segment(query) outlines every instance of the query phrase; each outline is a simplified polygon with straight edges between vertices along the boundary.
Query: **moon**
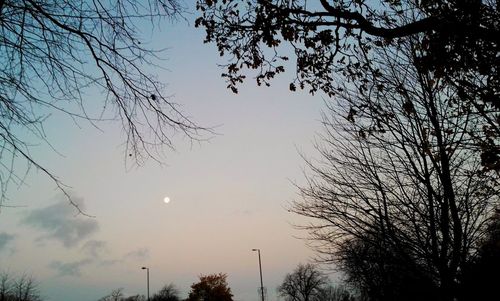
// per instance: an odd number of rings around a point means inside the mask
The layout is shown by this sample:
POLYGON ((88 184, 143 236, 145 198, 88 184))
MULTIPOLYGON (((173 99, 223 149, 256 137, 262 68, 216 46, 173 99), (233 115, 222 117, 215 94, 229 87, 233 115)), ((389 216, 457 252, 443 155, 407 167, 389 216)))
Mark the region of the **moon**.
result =
POLYGON ((170 202, 170 198, 168 197, 164 197, 163 201, 164 201, 165 204, 168 204, 170 202))

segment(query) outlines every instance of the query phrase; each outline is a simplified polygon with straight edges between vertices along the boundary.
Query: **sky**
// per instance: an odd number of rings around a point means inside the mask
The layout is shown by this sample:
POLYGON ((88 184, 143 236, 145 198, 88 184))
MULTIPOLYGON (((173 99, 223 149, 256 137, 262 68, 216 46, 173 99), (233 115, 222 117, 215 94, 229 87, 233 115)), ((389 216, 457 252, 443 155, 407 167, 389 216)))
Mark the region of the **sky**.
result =
MULTIPOLYGON (((229 91, 220 75, 223 71, 216 65, 225 62, 218 55, 214 46, 203 44, 204 31, 194 28, 192 22, 167 23, 151 37, 155 46, 168 47, 162 69, 154 70, 185 113, 201 126, 213 126, 216 134, 206 136, 207 142, 193 143, 180 135, 175 137, 175 150, 167 150, 163 166, 151 160, 139 167, 126 166, 124 162, 123 136, 119 123, 101 122, 98 129, 85 123, 76 124, 66 116, 52 115, 45 124, 46 133, 57 151, 35 146, 32 154, 41 161, 68 186, 73 198, 90 217, 79 215, 44 174, 34 169, 28 174, 25 185, 12 188, 7 204, 16 208, 3 208, 0 214, 0 268, 12 276, 31 275, 38 281, 42 296, 49 301, 94 301, 118 288, 123 288, 126 295, 146 294, 146 275, 141 266, 150 267, 150 285, 152 293, 169 283, 175 283, 184 298, 200 274, 226 273, 235 300, 260 300, 257 290, 260 285, 257 254, 252 249, 261 249, 264 284, 270 300, 276 300, 276 289, 285 276, 299 263, 309 262, 314 254, 299 237, 306 235, 292 226, 305 223, 304 219, 287 212, 288 204, 299 197, 294 184, 304 183, 302 154, 313 156, 312 142, 316 133, 321 131, 320 112, 323 106, 323 98, 288 90, 288 84, 294 74, 288 73, 274 80, 271 87, 258 87, 252 79, 241 85, 237 95, 229 91), (167 204, 163 203, 164 196, 172 200, 167 204)), ((89 101, 99 101, 104 96, 98 94, 89 96, 89 101)), ((188 20, 194 19, 196 15, 188 15, 188 20)))

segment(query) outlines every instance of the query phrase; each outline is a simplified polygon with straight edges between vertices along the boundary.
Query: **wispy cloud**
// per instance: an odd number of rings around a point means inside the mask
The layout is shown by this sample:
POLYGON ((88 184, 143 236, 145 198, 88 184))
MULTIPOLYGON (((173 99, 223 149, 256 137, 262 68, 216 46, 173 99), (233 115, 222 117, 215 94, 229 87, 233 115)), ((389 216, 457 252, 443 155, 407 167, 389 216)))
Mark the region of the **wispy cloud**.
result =
POLYGON ((14 235, 11 235, 7 233, 3 232, 1 233, 0 234, 0 251, 3 251, 14 238, 14 235))
POLYGON ((52 261, 49 265, 50 268, 56 270, 58 276, 63 276, 80 277, 82 274, 82 269, 86 266, 90 265, 107 266, 111 266, 123 262, 132 260, 141 261, 149 258, 150 254, 149 250, 146 248, 140 248, 132 251, 125 254, 122 259, 112 259, 108 258, 106 259, 102 258, 102 254, 107 248, 107 243, 104 241, 94 240, 90 240, 83 245, 81 249, 88 257, 80 260, 67 262, 57 261, 52 261))
POLYGON ((67 276, 80 277, 82 273, 81 272, 82 267, 83 267, 92 263, 92 259, 85 259, 81 260, 72 262, 68 262, 54 261, 49 264, 49 267, 57 271, 58 275, 61 276, 67 276))
POLYGON ((89 240, 83 245, 81 249, 83 253, 91 257, 96 258, 101 258, 104 254, 108 252, 107 243, 107 242, 99 240, 89 240))
MULTIPOLYGON (((77 245, 84 240, 97 231, 99 227, 95 219, 76 214, 76 209, 65 201, 62 201, 55 204, 43 208, 32 210, 21 222, 45 233, 39 240, 52 239, 60 241, 64 246, 69 248, 77 245)), ((82 210, 84 209, 83 199, 75 197, 73 200, 77 203, 82 210)))

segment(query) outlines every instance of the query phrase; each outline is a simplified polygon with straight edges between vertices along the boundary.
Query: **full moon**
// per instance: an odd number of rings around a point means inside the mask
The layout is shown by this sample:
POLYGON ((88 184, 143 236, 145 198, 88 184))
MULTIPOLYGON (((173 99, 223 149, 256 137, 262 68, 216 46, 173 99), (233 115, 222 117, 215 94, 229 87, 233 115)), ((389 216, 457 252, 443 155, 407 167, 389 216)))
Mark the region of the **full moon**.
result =
POLYGON ((168 204, 170 202, 170 198, 168 197, 166 197, 163 199, 164 203, 168 204))

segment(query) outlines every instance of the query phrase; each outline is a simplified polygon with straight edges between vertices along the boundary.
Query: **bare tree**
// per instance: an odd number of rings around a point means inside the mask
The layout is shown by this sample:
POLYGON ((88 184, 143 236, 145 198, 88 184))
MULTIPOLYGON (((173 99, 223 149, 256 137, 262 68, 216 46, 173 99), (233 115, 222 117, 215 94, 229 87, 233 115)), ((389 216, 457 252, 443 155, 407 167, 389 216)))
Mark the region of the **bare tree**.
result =
POLYGON ((124 298, 123 297, 123 301, 147 301, 146 298, 146 296, 142 295, 133 295, 135 296, 131 296, 124 298))
POLYGON ((315 266, 311 264, 299 264, 292 273, 287 274, 282 284, 278 288, 278 293, 288 301, 311 301, 316 300, 321 295, 323 288, 328 284, 328 277, 315 266))
POLYGON ((479 242, 486 232, 486 225, 492 214, 492 210, 499 201, 498 190, 498 174, 482 167, 479 153, 471 148, 472 135, 481 131, 481 122, 473 105, 460 100, 462 96, 453 85, 418 65, 420 41, 408 40, 372 53, 362 52, 358 58, 361 63, 354 71, 357 75, 342 82, 337 104, 329 103, 329 114, 324 116, 325 132, 316 145, 322 159, 308 162, 311 173, 306 186, 300 189, 304 200, 294 202, 292 211, 315 220, 303 228, 309 231, 311 242, 324 260, 342 265, 345 258, 342 249, 357 241, 377 252, 387 250, 384 254, 397 254, 402 263, 412 263, 438 287, 440 300, 454 300, 460 285, 459 275, 468 261, 474 257, 479 242))
POLYGON ((488 233, 481 243, 479 248, 478 255, 466 268, 462 273, 462 279, 465 284, 460 293, 463 297, 462 300, 470 301, 475 300, 486 300, 498 293, 498 283, 495 276, 500 267, 500 209, 497 209, 493 219, 491 221, 488 226, 488 233))
POLYGON ((179 292, 175 285, 171 283, 167 285, 165 285, 156 293, 152 296, 151 300, 154 301, 178 301, 180 300, 179 296, 179 292))
POLYGON ((135 296, 130 296, 123 299, 123 301, 147 301, 146 297, 143 295, 133 295, 135 296))
POLYGON ((328 285, 324 287, 323 287, 316 298, 315 297, 314 301, 347 301, 364 300, 360 298, 357 299, 346 287, 341 285, 337 286, 332 285, 328 285))
POLYGON ((12 280, 9 274, 5 272, 3 272, 0 276, 0 301, 7 301, 9 297, 11 294, 12 284, 12 280))
MULTIPOLYGON (((372 301, 379 300, 406 300, 410 301, 427 300, 439 300, 440 293, 434 276, 413 256, 411 256, 411 250, 407 250, 402 245, 396 248, 392 245, 379 243, 380 244, 373 244, 376 239, 372 237, 372 240, 360 239, 355 239, 345 242, 342 247, 338 250, 337 255, 340 259, 342 271, 346 277, 346 281, 360 291, 360 295, 365 297, 372 301)), ((379 234, 378 239, 383 242, 383 237, 379 234)))
POLYGON ((123 288, 119 288, 112 291, 110 294, 99 299, 99 301, 121 301, 124 299, 123 288))
POLYGON ((31 276, 26 275, 22 275, 13 282, 12 287, 12 295, 14 296, 14 300, 19 301, 37 301, 41 300, 38 288, 38 284, 35 279, 31 276))
POLYGON ((42 300, 41 296, 39 291, 38 284, 34 277, 24 274, 18 277, 14 277, 10 275, 6 272, 2 272, 0 278, 0 301, 38 301, 42 300))
POLYGON ((34 167, 47 175, 64 191, 64 186, 48 167, 31 153, 33 144, 45 143, 52 147, 43 127, 45 121, 53 114, 62 114, 70 117, 76 122, 87 121, 97 126, 97 122, 105 117, 107 112, 120 121, 126 135, 125 148, 126 159, 140 164, 148 157, 159 159, 163 147, 173 147, 171 138, 174 132, 180 132, 191 138, 198 139, 201 128, 188 119, 166 93, 164 84, 147 71, 151 66, 158 66, 160 50, 151 49, 139 32, 145 21, 150 21, 153 26, 162 26, 160 21, 165 18, 178 18, 182 10, 178 0, 118 1, 54 0, 0 0, 0 7, 0 174, 0 197, 4 199, 10 183, 21 184, 25 176, 19 170, 21 164, 26 164, 27 169, 34 167), (95 95, 101 99, 94 100, 95 95))

